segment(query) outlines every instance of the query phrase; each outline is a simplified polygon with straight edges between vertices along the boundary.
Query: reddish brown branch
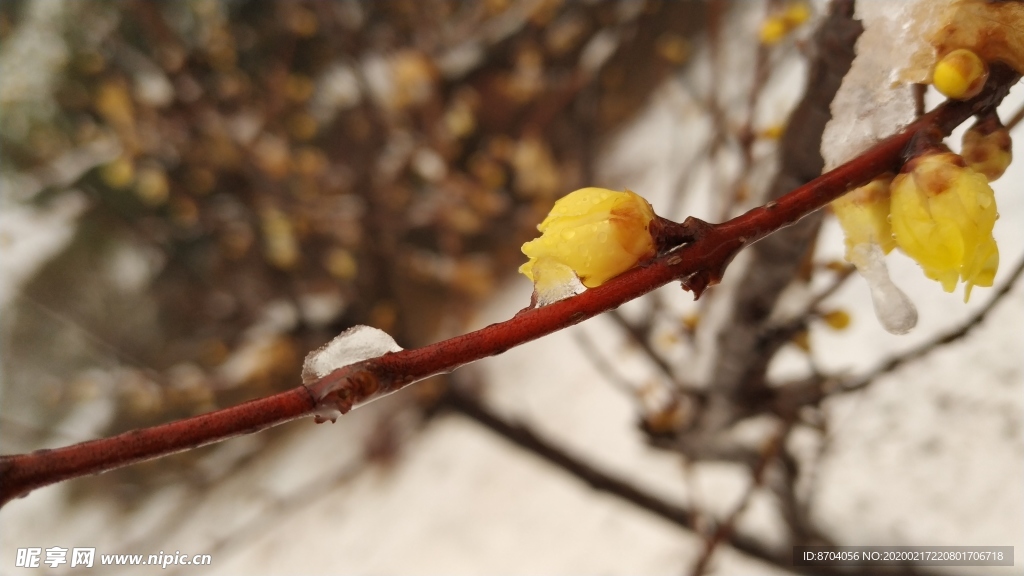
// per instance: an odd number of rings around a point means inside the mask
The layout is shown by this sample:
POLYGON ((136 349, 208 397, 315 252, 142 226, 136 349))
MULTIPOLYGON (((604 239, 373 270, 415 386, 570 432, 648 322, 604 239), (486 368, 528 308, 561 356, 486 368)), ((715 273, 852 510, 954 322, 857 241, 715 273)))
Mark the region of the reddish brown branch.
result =
POLYGON ((615 308, 677 279, 696 296, 721 279, 727 265, 740 249, 777 230, 790 225, 882 172, 899 169, 905 150, 921 130, 948 132, 977 112, 996 107, 1019 76, 1003 69, 994 71, 987 90, 968 102, 950 102, 926 115, 899 134, 882 141, 857 158, 776 200, 719 225, 709 225, 693 219, 664 232, 689 242, 582 294, 544 307, 524 310, 509 320, 429 346, 389 354, 340 369, 309 385, 237 406, 167 424, 52 450, 0 457, 0 505, 34 489, 68 479, 101 472, 256 431, 313 413, 335 410, 345 413, 353 406, 432 375, 449 372, 465 364, 500 353, 615 308))
POLYGON ((89 441, 53 450, 40 450, 26 454, 0 457, 0 504, 4 504, 13 498, 24 495, 33 489, 71 478, 108 471, 142 461, 168 455, 224 440, 233 437, 262 430, 309 414, 314 402, 307 388, 299 387, 275 395, 250 401, 240 405, 157 426, 130 431, 113 437, 89 441))

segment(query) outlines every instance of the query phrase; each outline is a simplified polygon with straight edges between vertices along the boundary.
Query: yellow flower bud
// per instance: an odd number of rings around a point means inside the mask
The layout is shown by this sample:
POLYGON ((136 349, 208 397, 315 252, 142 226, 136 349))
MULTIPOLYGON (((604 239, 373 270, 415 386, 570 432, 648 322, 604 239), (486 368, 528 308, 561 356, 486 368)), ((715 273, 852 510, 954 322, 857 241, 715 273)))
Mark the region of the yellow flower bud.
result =
POLYGON ((784 20, 780 17, 770 17, 762 25, 759 34, 761 43, 770 46, 778 43, 788 34, 789 30, 784 20))
POLYGON ((133 162, 130 158, 123 156, 100 168, 100 176, 103 181, 112 188, 119 189, 125 188, 135 181, 135 170, 133 162))
POLYGON ((896 246, 889 223, 891 174, 885 174, 863 186, 854 190, 832 202, 831 206, 838 219, 846 238, 846 259, 852 262, 851 253, 858 244, 877 244, 886 255, 896 246))
POLYGON ((791 29, 800 26, 809 19, 811 15, 809 5, 803 2, 795 2, 787 5, 781 16, 791 29))
POLYGON ((898 246, 921 265, 927 277, 939 281, 947 292, 952 292, 959 280, 965 283, 965 302, 969 299, 972 286, 991 286, 998 266, 998 250, 992 232, 997 215, 994 194, 985 177, 967 167, 961 157, 949 151, 919 156, 906 164, 902 173, 893 180, 891 188, 892 227, 898 246))
POLYGON ((989 183, 1001 177, 1012 160, 1012 141, 1008 130, 999 123, 998 117, 993 115, 973 125, 963 136, 962 156, 970 169, 985 175, 989 183))
POLYGON ((985 62, 974 52, 966 49, 957 49, 948 53, 937 62, 933 71, 932 80, 936 89, 946 97, 961 100, 968 99, 978 94, 983 87, 988 77, 988 68, 985 62))
POLYGON ((540 259, 550 259, 569 267, 586 287, 596 287, 634 266, 640 261, 655 256, 656 246, 648 227, 655 216, 651 205, 632 191, 619 192, 598 188, 584 188, 571 193, 557 201, 548 215, 538 228, 542 236, 523 245, 522 252, 531 259, 518 270, 537 283, 536 265, 540 259))
POLYGON ((762 24, 759 35, 762 43, 769 46, 776 44, 810 18, 810 8, 805 2, 794 2, 785 7, 779 14, 767 18, 762 24))
POLYGON ((851 320, 849 313, 843 310, 835 310, 822 314, 821 318, 831 329, 838 331, 844 330, 849 327, 851 320))

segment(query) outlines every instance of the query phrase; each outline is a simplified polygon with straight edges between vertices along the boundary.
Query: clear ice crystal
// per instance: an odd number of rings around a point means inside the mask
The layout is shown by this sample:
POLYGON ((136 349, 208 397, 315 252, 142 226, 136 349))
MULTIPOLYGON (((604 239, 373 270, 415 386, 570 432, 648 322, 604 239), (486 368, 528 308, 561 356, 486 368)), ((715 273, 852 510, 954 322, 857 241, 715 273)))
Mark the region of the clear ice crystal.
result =
POLYGON ((896 335, 906 334, 916 326, 918 315, 916 308, 908 296, 895 285, 890 278, 882 250, 876 244, 860 244, 852 250, 850 256, 851 261, 868 283, 876 317, 885 330, 896 335))
POLYGON ((402 350, 390 335, 381 330, 363 325, 358 325, 344 331, 322 347, 309 353, 305 359, 302 372, 303 383, 308 384, 338 369, 360 361, 378 357, 390 352, 397 352, 402 350))
POLYGON ((535 287, 534 291, 536 307, 542 307, 582 293, 587 290, 573 269, 567 265, 547 257, 542 257, 535 263, 533 270, 535 287))

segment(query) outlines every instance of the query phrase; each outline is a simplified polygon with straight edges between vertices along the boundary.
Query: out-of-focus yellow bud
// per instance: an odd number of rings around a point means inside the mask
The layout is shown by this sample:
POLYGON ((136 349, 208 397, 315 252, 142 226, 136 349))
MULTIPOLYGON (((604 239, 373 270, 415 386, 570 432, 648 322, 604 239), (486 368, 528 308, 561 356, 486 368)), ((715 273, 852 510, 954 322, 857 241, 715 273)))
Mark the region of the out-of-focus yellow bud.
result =
POLYGON ((687 315, 682 318, 682 324, 685 330, 689 332, 694 332, 700 324, 701 316, 697 313, 692 313, 687 315))
POLYGON ((665 33, 658 37, 655 43, 655 50, 657 54, 669 62, 676 65, 684 63, 688 58, 692 51, 689 42, 683 37, 676 33, 665 33))
POLYGON ((858 244, 877 244, 886 255, 896 246, 889 222, 890 200, 890 185, 893 178, 892 174, 885 174, 833 201, 831 205, 845 234, 846 242, 846 259, 852 262, 852 252, 858 244))
POLYGON ((849 313, 843 310, 835 310, 822 314, 821 319, 832 329, 839 331, 846 329, 850 325, 851 319, 849 313))
POLYGON ((123 189, 130 185, 135 179, 135 172, 134 165, 131 159, 123 156, 100 168, 100 173, 101 179, 109 186, 116 189, 123 189))
POLYGON ((759 35, 762 44, 770 46, 776 44, 782 40, 789 31, 781 18, 777 17, 770 17, 762 24, 759 35))
POLYGON ((153 167, 145 167, 139 171, 135 184, 135 192, 144 203, 151 206, 158 206, 163 204, 168 200, 170 189, 166 175, 161 168, 153 167))
POLYGON ((350 252, 342 248, 334 248, 328 252, 324 259, 324 266, 329 273, 336 278, 344 280, 352 280, 358 275, 358 265, 356 260, 350 252))
POLYGON ((994 194, 985 177, 967 167, 961 157, 950 152, 939 152, 922 155, 909 161, 891 184, 892 227, 898 246, 920 264, 929 278, 939 281, 947 292, 953 292, 959 280, 965 283, 965 303, 968 299, 973 286, 991 286, 998 267, 999 254, 992 232, 997 215, 994 194))
MULTIPOLYGON (((522 252, 531 259, 518 270, 536 283, 538 271, 535 267, 541 259, 550 259, 571 269, 586 287, 596 287, 634 266, 640 261, 654 256, 656 249, 649 227, 655 215, 649 203, 640 196, 630 191, 619 192, 598 188, 584 188, 571 193, 557 201, 544 221, 537 227, 542 236, 523 245, 522 252)), ((560 278, 566 274, 544 273, 545 277, 560 278)), ((549 264, 544 266, 545 270, 556 268, 549 264)))
POLYGON ((276 208, 269 208, 261 212, 261 216, 265 245, 265 254, 269 263, 281 269, 291 268, 297 262, 299 255, 299 245, 294 233, 294 226, 285 213, 276 208))
POLYGON ((964 49, 956 49, 943 56, 936 64, 932 76, 933 84, 938 91, 947 97, 959 100, 968 99, 978 94, 982 89, 988 77, 988 66, 977 54, 970 50, 964 49))
POLYGON ((1001 177, 1012 160, 1012 141, 1008 130, 1001 125, 997 116, 993 114, 978 122, 965 132, 962 142, 962 155, 968 166, 973 170, 985 175, 989 183, 1001 177))
POLYGON ((810 10, 807 4, 803 2, 793 2, 785 7, 779 14, 769 17, 763 23, 759 35, 762 43, 769 46, 776 44, 786 36, 809 19, 810 15, 810 10))
POLYGON ((786 6, 782 14, 783 20, 792 28, 802 25, 809 19, 811 15, 809 6, 803 2, 795 2, 786 6))
POLYGON ((758 137, 771 140, 779 140, 783 136, 786 127, 781 124, 776 124, 765 128, 757 133, 758 137))

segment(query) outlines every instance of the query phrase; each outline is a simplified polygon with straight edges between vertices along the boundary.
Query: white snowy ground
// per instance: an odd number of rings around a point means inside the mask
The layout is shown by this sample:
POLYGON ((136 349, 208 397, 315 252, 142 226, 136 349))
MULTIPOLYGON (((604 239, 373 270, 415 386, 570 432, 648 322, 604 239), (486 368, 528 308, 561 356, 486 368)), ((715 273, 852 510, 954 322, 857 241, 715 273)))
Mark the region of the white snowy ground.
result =
MULTIPOLYGON (((357 473, 363 445, 379 418, 407 400, 400 394, 359 409, 330 426, 297 421, 295 434, 241 472, 223 478, 201 501, 183 500, 183 489, 174 486, 154 495, 142 508, 123 515, 103 500, 66 507, 64 485, 42 489, 0 510, 0 574, 39 574, 49 569, 14 569, 17 547, 96 547, 98 554, 212 553, 212 567, 179 567, 177 573, 203 575, 333 573, 358 574, 685 574, 702 544, 694 535, 584 485, 459 416, 441 416, 406 443, 392 467, 374 466, 357 473), (172 531, 154 540, 148 536, 173 516, 181 520, 172 531)), ((1019 286, 971 336, 879 380, 864 392, 827 402, 832 429, 821 467, 803 489, 813 494, 814 519, 840 542, 852 544, 961 545, 1015 545, 1017 567, 981 571, 994 574, 1019 573, 1024 561, 1024 460, 1023 287, 1019 286)), ((581 352, 574 333, 585 332, 623 373, 642 383, 653 371, 607 319, 598 318, 470 367, 486 385, 485 399, 502 413, 527 423, 574 453, 669 500, 724 514, 745 489, 745 475, 729 465, 696 465, 686 474, 677 459, 645 447, 630 399, 603 379, 581 352)), ((990 297, 991 290, 976 289, 969 306, 924 278, 910 260, 896 254, 889 258, 893 276, 919 307, 920 323, 909 336, 891 336, 877 326, 863 281, 853 278, 830 302, 853 312, 854 324, 846 332, 811 331, 816 362, 828 370, 862 370, 960 323, 990 297)), ((667 90, 627 135, 618 153, 645 178, 628 184, 660 206, 675 181, 672 169, 695 129, 679 130, 680 104, 667 90)), ((995 186, 1001 215, 995 231, 1004 258, 997 285, 1024 254, 1024 162, 1017 162, 995 186)), ((479 315, 477 326, 508 318, 529 301, 530 284, 517 277, 479 315)), ((773 515, 769 496, 758 492, 739 528, 777 543, 781 520, 773 515)), ((722 547, 711 565, 716 574, 767 574, 780 572, 722 547)), ((789 350, 772 369, 775 374, 797 373, 807 365, 802 356, 789 350)), ((791 442, 794 449, 811 453, 823 443, 819 435, 802 429, 791 442)), ((263 448, 258 436, 230 441, 230 452, 238 456, 263 448)), ((822 244, 839 257, 843 243, 838 228, 830 221, 822 244)), ((64 564, 53 574, 116 573, 110 568, 73 569, 64 564)), ((222 475, 224 453, 207 466, 211 479, 222 475)), ((11 243, 29 237, 0 221, 11 243)), ((123 574, 169 573, 159 568, 134 567, 123 574)), ((672 285, 664 289, 674 300, 690 298, 672 285)), ((711 208, 692 205, 689 212, 706 217, 711 208)), ((1006 109, 1016 109, 1022 100, 1019 89, 1006 109)))

